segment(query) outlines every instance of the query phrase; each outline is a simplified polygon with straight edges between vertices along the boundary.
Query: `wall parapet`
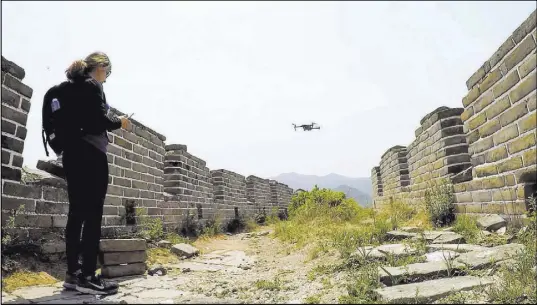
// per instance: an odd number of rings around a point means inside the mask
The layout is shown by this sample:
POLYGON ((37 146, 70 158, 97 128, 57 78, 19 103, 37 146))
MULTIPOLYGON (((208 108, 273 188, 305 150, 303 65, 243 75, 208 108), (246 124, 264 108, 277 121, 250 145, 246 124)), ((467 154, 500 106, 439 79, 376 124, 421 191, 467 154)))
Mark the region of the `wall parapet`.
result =
MULTIPOLYGON (((410 188, 392 189, 388 193, 385 179, 390 177, 383 173, 384 194, 375 198, 379 202, 385 202, 388 196, 413 202, 423 200, 425 190, 429 183, 441 178, 449 178, 454 187, 456 204, 456 213, 468 213, 472 214, 495 213, 511 218, 524 213, 527 209, 526 199, 536 192, 537 157, 536 152, 537 139, 535 132, 537 123, 536 106, 536 89, 537 85, 536 68, 537 39, 536 28, 537 19, 535 10, 466 82, 469 91, 462 99, 463 108, 440 107, 423 117, 415 133, 416 138, 408 147, 406 157, 410 174, 410 188)), ((396 149, 390 148, 381 158, 380 170, 386 172, 387 155, 396 149)), ((373 180, 373 188, 379 181, 373 180)))

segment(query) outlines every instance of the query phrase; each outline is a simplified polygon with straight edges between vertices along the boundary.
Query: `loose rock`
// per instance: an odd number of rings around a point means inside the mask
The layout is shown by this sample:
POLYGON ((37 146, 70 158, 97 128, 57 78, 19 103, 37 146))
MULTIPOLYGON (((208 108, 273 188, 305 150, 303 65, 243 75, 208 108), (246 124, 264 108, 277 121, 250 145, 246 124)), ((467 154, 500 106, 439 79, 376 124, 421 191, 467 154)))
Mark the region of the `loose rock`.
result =
POLYGON ((184 244, 178 244, 174 245, 171 249, 171 252, 177 255, 182 256, 189 258, 198 254, 199 254, 199 250, 196 248, 190 245, 186 244, 182 243, 184 244))
POLYGON ((166 240, 162 240, 157 243, 157 245, 158 247, 163 248, 170 249, 172 247, 172 243, 166 240))
POLYGON ((504 219, 498 215, 487 215, 478 218, 477 221, 478 226, 483 229, 489 231, 495 231, 506 225, 506 223, 505 219, 504 219))

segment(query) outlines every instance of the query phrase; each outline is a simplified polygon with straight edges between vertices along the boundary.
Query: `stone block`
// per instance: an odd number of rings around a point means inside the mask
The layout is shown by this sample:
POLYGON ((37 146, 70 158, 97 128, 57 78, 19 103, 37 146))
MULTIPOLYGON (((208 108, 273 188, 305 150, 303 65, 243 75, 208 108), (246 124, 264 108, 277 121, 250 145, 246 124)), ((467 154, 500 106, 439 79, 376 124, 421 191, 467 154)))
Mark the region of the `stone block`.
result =
POLYGON ((482 177, 491 176, 497 174, 498 174, 498 169, 496 165, 494 164, 490 164, 492 165, 486 165, 480 166, 475 168, 476 176, 480 178, 482 177))
POLYGON ((482 82, 480 83, 479 88, 481 92, 485 92, 486 91, 490 88, 498 81, 502 78, 502 74, 499 69, 495 69, 486 75, 482 82))
POLYGON ((464 123, 466 121, 471 117, 472 117, 474 113, 474 109, 473 106, 469 106, 461 115, 461 119, 464 123))
POLYGON ((493 147, 495 142, 494 143, 493 138, 489 137, 487 138, 481 139, 480 141, 473 143, 469 145, 469 151, 471 155, 478 154, 487 150, 493 147))
POLYGON ((482 216, 476 219, 478 226, 484 230, 491 231, 495 231, 506 225, 506 223, 505 219, 504 219, 498 215, 485 215, 487 216, 482 216))
POLYGON ((501 173, 514 170, 519 169, 523 167, 523 163, 522 156, 515 156, 499 164, 498 165, 498 172, 501 173))
MULTIPOLYGON (((489 191, 474 191, 476 192, 472 192, 472 197, 474 202, 490 202, 492 199, 492 193, 489 191)), ((473 212, 469 211, 470 206, 472 206, 471 204, 466 206, 466 212, 469 213, 479 213, 481 210, 481 206, 479 203, 479 212, 473 212)))
POLYGON ((190 245, 186 244, 177 244, 173 246, 172 245, 171 252, 181 257, 184 256, 188 258, 199 254, 199 250, 196 248, 190 245))
POLYGON ((16 133, 16 128, 17 126, 13 123, 3 119, 1 121, 1 129, 3 133, 7 133, 11 135, 15 135, 16 133))
POLYGON ((511 108, 500 115, 499 119, 502 127, 506 126, 509 124, 522 117, 527 113, 528 113, 525 102, 520 102, 511 107, 511 108))
POLYGON ((529 57, 525 62, 518 67, 518 71, 521 79, 522 78, 523 78, 531 72, 536 69, 536 57, 537 57, 535 53, 534 53, 529 56, 529 57))
POLYGON ((523 160, 524 166, 527 166, 536 164, 537 162, 536 160, 537 158, 536 148, 533 148, 528 150, 523 153, 523 160))
POLYGON ((507 151, 507 149, 505 145, 501 146, 493 149, 485 153, 485 161, 488 163, 495 162, 504 159, 508 156, 507 151))
POLYGON ((537 125, 537 112, 534 112, 520 120, 518 124, 520 133, 524 133, 524 132, 536 129, 537 125))
POLYGON ((463 105, 465 108, 467 107, 477 99, 481 93, 478 86, 476 86, 469 90, 469 91, 462 101, 463 105))
POLYGON ((100 239, 100 252, 121 252, 142 251, 146 251, 146 241, 143 239, 100 239))
POLYGON ((490 177, 482 179, 483 190, 484 189, 491 189, 503 187, 505 186, 505 180, 503 176, 501 177, 490 177))
POLYGON ((504 128, 498 132, 493 135, 494 143, 497 145, 504 143, 510 140, 515 138, 519 135, 518 131, 518 127, 514 124, 504 128))
POLYGON ((109 252, 101 253, 100 257, 100 261, 103 266, 119 265, 123 264, 136 263, 144 263, 147 258, 146 251, 132 251, 128 252, 109 252))
POLYGON ((493 91, 489 91, 485 93, 484 93, 478 98, 473 107, 474 107, 474 111, 476 114, 479 113, 486 107, 494 101, 494 96, 492 92, 493 91))
POLYGON ((11 150, 20 154, 22 154, 24 147, 24 141, 19 140, 19 139, 2 134, 1 137, 1 147, 8 150, 11 150))
POLYGON ((122 277, 127 276, 138 275, 142 275, 146 272, 146 267, 145 263, 134 263, 132 264, 123 265, 109 266, 105 266, 101 269, 101 273, 103 277, 108 278, 122 277))
POLYGON ((479 133, 482 138, 488 137, 497 131, 501 128, 500 119, 495 118, 491 120, 490 120, 479 128, 479 133))
POLYGON ((535 48, 536 44, 531 36, 527 36, 520 44, 516 46, 512 52, 506 57, 500 67, 504 75, 518 64, 535 48))
POLYGON ((512 90, 509 94, 510 99, 513 104, 517 102, 521 99, 528 95, 528 94, 536 89, 537 85, 536 83, 537 83, 536 73, 535 71, 532 73, 523 80, 520 83, 516 88, 512 90))
POLYGON ((513 154, 518 152, 535 146, 536 144, 535 134, 533 133, 529 133, 525 135, 520 137, 513 141, 508 144, 508 149, 510 154, 513 154))
POLYGON ((3 194, 9 196, 27 198, 40 199, 42 196, 42 187, 38 186, 30 186, 24 185, 17 183, 6 181, 3 186, 3 194))
POLYGON ((468 121, 468 128, 471 130, 473 130, 482 125, 486 122, 487 118, 487 116, 484 112, 480 112, 482 113, 477 114, 474 118, 468 121))

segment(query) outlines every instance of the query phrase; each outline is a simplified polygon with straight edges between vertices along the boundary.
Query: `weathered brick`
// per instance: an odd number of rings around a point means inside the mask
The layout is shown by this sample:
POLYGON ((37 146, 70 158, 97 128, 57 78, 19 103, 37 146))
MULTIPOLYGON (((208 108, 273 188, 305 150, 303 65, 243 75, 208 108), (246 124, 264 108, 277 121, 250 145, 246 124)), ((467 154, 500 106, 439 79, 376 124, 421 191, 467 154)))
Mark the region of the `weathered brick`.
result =
POLYGON ((68 225, 67 224, 68 217, 63 215, 53 215, 52 218, 52 227, 57 228, 64 228, 68 225))
POLYGON ((107 195, 105 199, 105 205, 107 205, 118 206, 122 204, 122 201, 120 197, 118 197, 107 195))
POLYGON ((1 166, 1 178, 2 180, 6 180, 21 181, 22 173, 20 168, 14 168, 5 166, 1 166))
POLYGON ((479 128, 479 133, 482 138, 487 137, 491 135, 497 131, 501 128, 500 119, 495 118, 489 121, 483 125, 479 128))
POLYGON ((521 102, 516 104, 509 109, 503 113, 499 117, 502 127, 506 126, 512 122, 522 117, 528 112, 526 107, 526 103, 525 102, 521 102))
POLYGON ((472 196, 470 192, 466 192, 462 193, 459 193, 455 194, 455 196, 456 202, 460 203, 465 202, 472 202, 472 196))
POLYGON ((500 67, 501 70, 504 74, 509 71, 513 68, 519 63, 534 49, 536 44, 532 37, 528 36, 517 46, 514 49, 504 60, 500 67))
POLYGON ((24 142, 18 139, 1 134, 1 147, 10 150, 12 150, 21 154, 23 153, 24 147, 24 142))
POLYGON ((516 193, 515 189, 511 188, 507 189, 497 190, 494 190, 492 191, 493 201, 508 201, 515 200, 516 198, 516 193))
POLYGON ((480 139, 479 130, 477 129, 468 134, 467 140, 468 144, 471 144, 475 142, 480 139))
POLYGON ((43 196, 44 200, 58 202, 69 202, 67 190, 64 189, 45 186, 44 188, 43 186, 43 196))
POLYGON ((512 103, 515 103, 536 89, 537 85, 537 83, 536 72, 533 72, 528 76, 514 89, 509 93, 509 96, 512 103))
POLYGON ((503 187, 505 186, 505 181, 504 177, 490 177, 488 178, 484 178, 482 181, 483 189, 491 189, 503 187))
POLYGON ((497 203, 487 203, 482 205, 482 213, 493 214, 504 214, 505 208, 505 204, 497 203))
POLYGON ((512 37, 515 43, 518 43, 524 39, 531 31, 535 29, 537 21, 536 22, 537 16, 537 12, 534 10, 530 15, 513 33, 512 37))
MULTIPOLYGON (((478 203, 473 203, 471 204, 466 204, 464 205, 465 209, 465 213, 481 213, 482 211, 482 204, 478 203)), ((491 194, 489 193, 488 193, 489 195, 491 194)), ((475 202, 475 199, 474 200, 475 202)))
POLYGON ((115 145, 111 143, 107 146, 107 150, 109 154, 110 153, 116 156, 122 156, 122 148, 115 145))
POLYGON ((473 106, 469 106, 461 115, 461 119, 464 123, 466 121, 471 117, 472 117, 474 113, 474 109, 473 106))
POLYGON ((19 95, 12 91, 2 87, 1 92, 1 102, 10 106, 16 109, 20 107, 20 102, 21 98, 20 95, 19 95))
POLYGON ((516 185, 515 175, 513 174, 508 174, 503 177, 505 177, 506 185, 508 186, 512 186, 516 185))
POLYGON ((515 170, 520 168, 523 166, 522 157, 520 156, 515 156, 517 157, 512 157, 509 159, 499 164, 498 165, 498 169, 499 173, 515 170))
POLYGON ((114 185, 108 185, 107 193, 111 195, 122 196, 123 194, 123 189, 121 187, 114 185))
POLYGON ((527 100, 527 106, 529 111, 533 111, 536 110, 537 106, 537 95, 534 91, 533 95, 532 93, 527 100))
POLYGON ((25 139, 27 135, 27 129, 23 126, 18 126, 16 132, 15 136, 20 139, 25 140, 25 139))
POLYGON ((469 91, 462 101, 463 105, 465 108, 467 107, 478 98, 481 93, 480 89, 479 91, 479 86, 476 86, 469 90, 469 91))
POLYGON ((488 61, 487 61, 467 80, 466 84, 467 86, 468 91, 469 90, 483 78, 490 70, 490 65, 488 61))
POLYGON ((39 214, 68 214, 69 209, 69 205, 68 203, 60 202, 38 201, 36 203, 36 213, 39 214))
POLYGON ((11 159, 11 155, 9 151, 2 149, 1 152, 1 163, 4 164, 9 164, 11 159))
POLYGON ((467 125, 470 130, 473 130, 480 126, 486 122, 487 118, 486 114, 483 112, 481 112, 472 119, 468 121, 467 125))
POLYGON ((117 177, 113 177, 113 184, 118 186, 131 187, 131 180, 117 177))
POLYGON ((142 156, 139 155, 128 151, 123 151, 122 157, 123 157, 134 162, 141 163, 142 163, 143 159, 142 156))
POLYGON ((16 133, 16 127, 17 127, 15 123, 2 119, 1 122, 1 129, 3 133, 7 133, 11 135, 15 135, 16 133))
POLYGON ((29 100, 24 97, 22 97, 21 102, 20 108, 26 112, 29 112, 30 110, 31 105, 29 100))
POLYGON ((11 108, 4 105, 3 104, 1 108, 2 112, 2 116, 17 123, 25 126, 27 124, 28 114, 16 109, 11 108))
POLYGON ((493 149, 485 153, 485 160, 487 163, 494 162, 504 159, 507 157, 507 149, 505 145, 501 146, 493 149))
POLYGON ((45 228, 52 227, 52 217, 49 215, 37 215, 23 214, 19 214, 15 216, 15 226, 20 227, 32 227, 45 228))
POLYGON ((1 206, 2 210, 16 210, 19 209, 22 205, 22 209, 26 212, 35 212, 35 200, 31 199, 2 196, 1 199, 1 206))
POLYGON ((520 79, 517 71, 515 70, 506 76, 503 80, 499 82, 494 86, 493 91, 494 96, 496 99, 506 92, 518 83, 520 79))
POLYGON ((517 126, 516 125, 513 125, 506 127, 501 130, 493 135, 494 143, 497 145, 504 143, 512 139, 517 137, 519 135, 517 126))
POLYGON ((128 150, 132 150, 133 148, 133 144, 128 142, 125 140, 121 138, 116 136, 115 138, 114 136, 114 144, 115 144, 124 148, 128 150))
POLYGON ((481 112, 484 108, 494 101, 494 96, 492 92, 493 91, 488 91, 480 96, 476 101, 473 107, 474 107, 474 112, 477 113, 481 112))
POLYGON ((490 66, 493 67, 504 58, 504 57, 515 45, 515 44, 510 36, 498 49, 489 60, 490 66))
POLYGON ((457 204, 457 202, 454 206, 454 213, 457 214, 462 214, 466 213, 465 210, 465 206, 467 205, 463 204, 457 204))
POLYGON ((4 78, 4 85, 26 97, 31 98, 33 93, 33 89, 26 85, 22 83, 22 82, 11 75, 10 74, 6 74, 4 78))
POLYGON ((504 97, 499 100, 498 100, 493 104, 485 111, 486 115, 486 117, 490 120, 498 115, 507 109, 511 106, 508 96, 504 96, 504 97))
POLYGON ((136 198, 140 197, 140 190, 136 189, 133 189, 127 188, 123 190, 124 194, 125 197, 136 198))
POLYGON ((485 163, 485 156, 483 155, 473 155, 471 158, 471 162, 472 166, 477 167, 477 166, 485 163))
POLYGON ((518 124, 520 133, 523 133, 530 130, 536 129, 537 125, 537 114, 535 111, 528 116, 520 120, 518 124))
POLYGON ((130 161, 117 156, 115 156, 114 159, 114 164, 115 164, 121 167, 129 169, 132 167, 132 162, 130 161))
POLYGON ((23 157, 18 155, 13 155, 12 160, 12 164, 15 168, 16 167, 22 168, 23 162, 23 157))
POLYGON ((479 86, 480 91, 483 92, 487 91, 489 88, 493 86, 496 82, 502 78, 502 75, 498 68, 488 74, 483 80, 479 86))
POLYGON ((40 199, 42 195, 42 189, 40 186, 28 185, 24 185, 7 181, 3 185, 3 194, 16 197, 31 198, 36 199, 40 199))
POLYGON ((508 149, 510 154, 514 154, 515 153, 523 150, 536 145, 535 137, 535 133, 529 133, 525 135, 520 137, 513 141, 508 144, 508 149))
POLYGON ((526 151, 522 154, 524 163, 524 166, 527 166, 532 165, 537 163, 537 157, 536 148, 533 148, 526 151))
POLYGON ((134 145, 133 147, 133 151, 138 154, 142 156, 147 156, 149 152, 150 151, 146 148, 139 145, 134 145))
POLYGON ((493 164, 494 165, 488 165, 480 166, 475 168, 477 178, 478 177, 484 177, 494 175, 498 173, 498 171, 497 166, 493 164))
POLYGON ((140 189, 143 190, 147 190, 148 188, 148 184, 145 182, 144 182, 133 180, 132 183, 132 188, 140 189))
POLYGON ((489 137, 488 138, 482 139, 480 141, 470 144, 469 147, 470 154, 477 154, 487 150, 493 147, 494 143, 493 138, 489 137))
POLYGON ((536 59, 537 55, 534 53, 529 56, 529 57, 525 62, 518 67, 520 78, 523 78, 531 72, 536 69, 536 59))

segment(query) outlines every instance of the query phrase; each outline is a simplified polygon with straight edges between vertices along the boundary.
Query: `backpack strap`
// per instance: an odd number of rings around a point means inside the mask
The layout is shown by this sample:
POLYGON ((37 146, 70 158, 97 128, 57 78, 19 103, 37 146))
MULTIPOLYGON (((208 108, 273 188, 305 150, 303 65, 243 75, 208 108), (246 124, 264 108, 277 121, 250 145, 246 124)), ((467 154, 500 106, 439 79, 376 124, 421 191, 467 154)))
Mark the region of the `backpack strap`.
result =
POLYGON ((42 131, 42 135, 43 143, 45 150, 46 155, 48 158, 49 154, 47 147, 47 142, 48 142, 46 137, 46 133, 43 127, 42 131))

